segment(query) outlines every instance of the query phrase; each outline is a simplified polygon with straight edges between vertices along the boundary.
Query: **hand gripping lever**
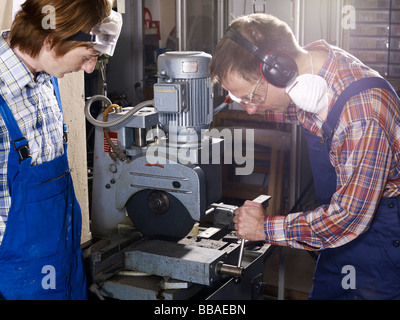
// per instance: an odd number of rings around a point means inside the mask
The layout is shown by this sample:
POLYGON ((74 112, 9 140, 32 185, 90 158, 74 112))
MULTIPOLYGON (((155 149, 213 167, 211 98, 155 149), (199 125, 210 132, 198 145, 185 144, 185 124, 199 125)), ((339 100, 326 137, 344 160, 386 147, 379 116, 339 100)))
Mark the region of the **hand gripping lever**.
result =
MULTIPOLYGON (((218 263, 216 267, 216 271, 217 275, 221 276, 222 275, 227 275, 234 276, 235 278, 235 282, 240 282, 240 279, 243 277, 244 273, 244 268, 242 265, 244 251, 246 239, 240 239, 241 244, 240 247, 239 256, 237 266, 230 265, 228 264, 224 264, 222 261, 218 263)), ((264 195, 260 195, 260 196, 253 200, 253 202, 256 202, 261 203, 265 210, 268 202, 268 200, 272 197, 264 195)))

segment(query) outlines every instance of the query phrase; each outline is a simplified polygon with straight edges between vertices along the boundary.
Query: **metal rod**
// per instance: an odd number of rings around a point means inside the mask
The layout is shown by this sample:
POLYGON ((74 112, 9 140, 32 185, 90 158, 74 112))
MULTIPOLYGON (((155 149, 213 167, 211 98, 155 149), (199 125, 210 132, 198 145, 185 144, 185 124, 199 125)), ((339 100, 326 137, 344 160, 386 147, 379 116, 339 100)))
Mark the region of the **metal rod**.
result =
POLYGON ((239 255, 238 263, 237 267, 241 267, 243 258, 244 248, 245 244, 245 240, 243 239, 241 239, 241 243, 239 255))
POLYGON ((186 0, 176 0, 176 33, 178 40, 178 47, 179 51, 186 51, 187 49, 187 44, 186 46, 187 38, 187 5, 186 0))
POLYGON ((182 30, 182 0, 176 0, 176 34, 178 41, 178 50, 181 51, 182 51, 182 30))
POLYGON ((147 145, 146 136, 146 130, 144 129, 139 128, 135 128, 134 130, 135 136, 135 145, 138 147, 144 147, 147 145))
POLYGON ((216 274, 220 276, 221 275, 227 275, 235 277, 240 278, 242 277, 244 272, 244 268, 226 264, 224 264, 221 262, 217 264, 216 269, 216 274))

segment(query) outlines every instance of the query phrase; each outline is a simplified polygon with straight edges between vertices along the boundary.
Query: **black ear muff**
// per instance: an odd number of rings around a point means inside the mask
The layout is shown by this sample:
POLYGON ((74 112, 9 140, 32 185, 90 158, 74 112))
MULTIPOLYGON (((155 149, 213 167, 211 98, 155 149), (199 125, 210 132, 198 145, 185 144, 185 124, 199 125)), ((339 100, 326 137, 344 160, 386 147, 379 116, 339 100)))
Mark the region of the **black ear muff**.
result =
POLYGON ((252 43, 233 28, 229 27, 225 35, 228 38, 235 42, 243 48, 256 56, 261 62, 260 71, 265 80, 277 87, 284 88, 288 87, 296 78, 298 73, 297 63, 285 52, 277 50, 273 50, 268 53, 266 53, 252 43))
POLYGON ((260 65, 260 71, 266 81, 277 87, 284 88, 288 87, 297 77, 297 65, 295 61, 286 53, 281 51, 274 50, 265 55, 265 59, 260 65))

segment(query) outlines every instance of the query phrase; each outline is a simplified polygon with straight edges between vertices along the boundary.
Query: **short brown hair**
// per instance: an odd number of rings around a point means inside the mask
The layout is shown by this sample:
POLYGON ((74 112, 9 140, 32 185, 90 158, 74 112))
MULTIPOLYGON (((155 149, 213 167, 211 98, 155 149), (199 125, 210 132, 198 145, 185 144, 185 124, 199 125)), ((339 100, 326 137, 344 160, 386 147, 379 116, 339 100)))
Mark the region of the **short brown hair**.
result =
MULTIPOLYGON (((232 22, 231 27, 237 31, 255 45, 266 52, 273 50, 280 50, 285 52, 295 59, 300 51, 301 48, 297 42, 293 33, 290 28, 286 23, 271 15, 267 14, 251 14, 249 15, 240 17, 232 22)), ((260 65, 260 61, 251 53, 226 37, 223 37, 215 49, 210 65, 210 73, 214 83, 220 83, 225 80, 228 73, 235 73, 245 79, 251 81, 256 80, 260 75, 259 69, 260 65)))
POLYGON ((112 7, 110 0, 27 0, 22 5, 13 22, 10 33, 10 42, 12 48, 17 47, 22 51, 35 58, 39 53, 47 36, 50 36, 52 43, 52 48, 55 48, 57 56, 61 56, 73 49, 80 46, 90 46, 87 42, 63 41, 80 31, 89 33, 92 27, 110 15, 112 7), (48 13, 43 8, 49 5, 55 9, 55 28, 43 28, 42 23, 48 13))

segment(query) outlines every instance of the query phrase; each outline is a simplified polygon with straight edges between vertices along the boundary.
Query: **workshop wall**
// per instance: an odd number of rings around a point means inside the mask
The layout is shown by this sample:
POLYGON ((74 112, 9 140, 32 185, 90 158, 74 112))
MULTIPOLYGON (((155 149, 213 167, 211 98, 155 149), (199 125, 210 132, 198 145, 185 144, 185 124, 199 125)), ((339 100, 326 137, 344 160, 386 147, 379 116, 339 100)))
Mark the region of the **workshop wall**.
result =
MULTIPOLYGON (((82 243, 90 239, 89 220, 88 192, 87 181, 86 141, 85 121, 84 110, 84 74, 82 70, 81 72, 67 75, 62 79, 60 79, 60 88, 65 120, 68 126, 69 136, 69 143, 68 152, 70 165, 75 188, 76 196, 82 208, 82 243)), ((10 29, 12 17, 13 0, 1 0, 0 13, 0 30, 10 29)))

